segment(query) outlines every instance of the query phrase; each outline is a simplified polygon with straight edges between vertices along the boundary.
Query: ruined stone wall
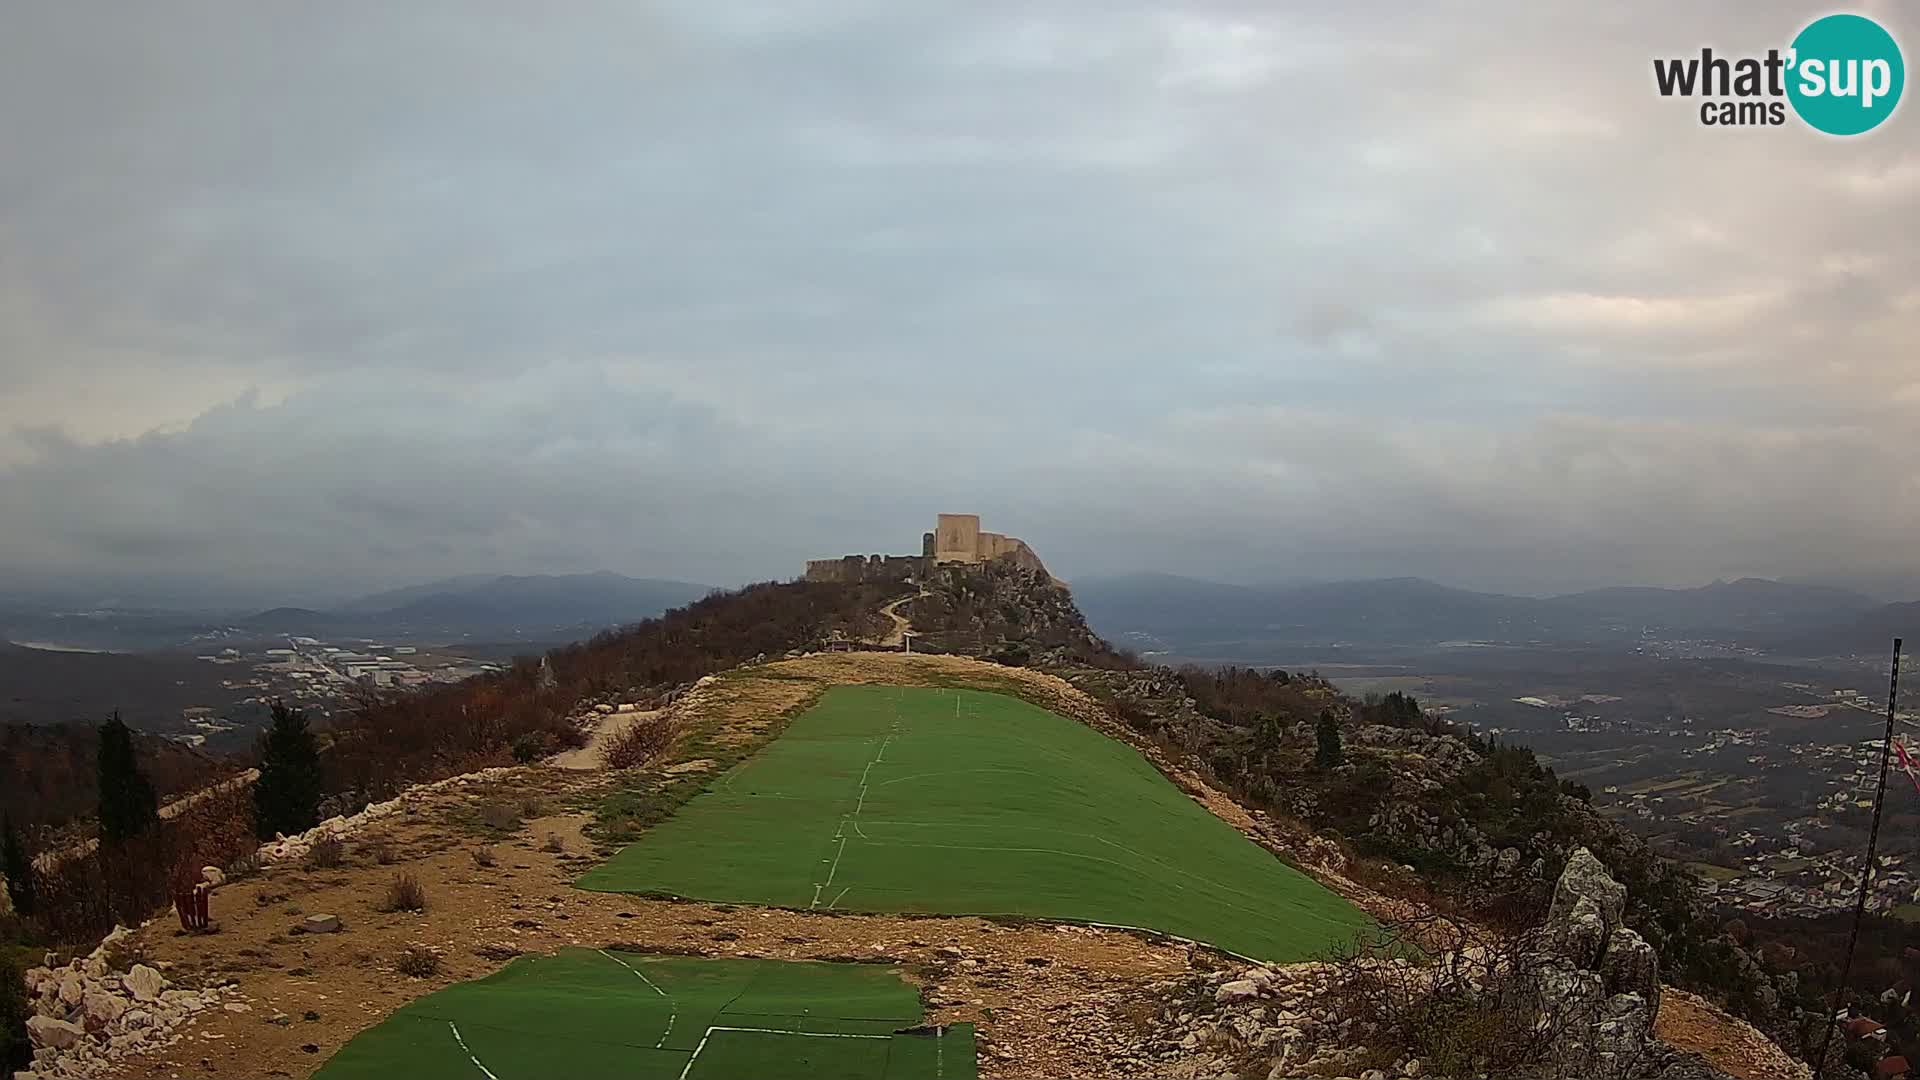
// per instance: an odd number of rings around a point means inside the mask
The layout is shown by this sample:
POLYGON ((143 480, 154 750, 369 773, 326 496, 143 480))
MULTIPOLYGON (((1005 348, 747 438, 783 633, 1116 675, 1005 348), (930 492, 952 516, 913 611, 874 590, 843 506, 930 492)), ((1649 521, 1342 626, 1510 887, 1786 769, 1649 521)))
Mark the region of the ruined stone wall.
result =
POLYGON ((862 555, 855 554, 835 559, 809 560, 803 579, 812 582, 843 582, 847 583, 900 582, 923 576, 926 560, 920 556, 862 555))

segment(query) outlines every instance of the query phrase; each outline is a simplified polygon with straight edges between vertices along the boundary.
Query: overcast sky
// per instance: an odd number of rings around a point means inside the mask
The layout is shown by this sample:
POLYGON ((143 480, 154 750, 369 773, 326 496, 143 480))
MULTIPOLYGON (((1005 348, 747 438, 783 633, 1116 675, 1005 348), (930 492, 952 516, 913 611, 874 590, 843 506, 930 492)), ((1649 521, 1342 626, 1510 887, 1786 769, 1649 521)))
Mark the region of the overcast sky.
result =
MULTIPOLYGON (((1920 119, 1912 102, 1870 136, 1833 140, 1799 125, 1714 131, 1652 89, 1652 57, 1782 48, 1822 4, 1311 4, 1102 0, 701 0, 543 5, 461 3, 7 3, 0 40, 0 575, 217 582, 266 595, 369 588, 464 572, 616 571, 721 584, 795 574, 807 556, 914 549, 936 510, 971 511, 1030 542, 1064 578, 1155 568, 1239 581, 1401 575, 1521 591, 1746 575, 1882 583, 1920 575, 1920 119)), ((1885 2, 1857 7, 1887 24, 1916 59, 1920 19, 1885 2)))

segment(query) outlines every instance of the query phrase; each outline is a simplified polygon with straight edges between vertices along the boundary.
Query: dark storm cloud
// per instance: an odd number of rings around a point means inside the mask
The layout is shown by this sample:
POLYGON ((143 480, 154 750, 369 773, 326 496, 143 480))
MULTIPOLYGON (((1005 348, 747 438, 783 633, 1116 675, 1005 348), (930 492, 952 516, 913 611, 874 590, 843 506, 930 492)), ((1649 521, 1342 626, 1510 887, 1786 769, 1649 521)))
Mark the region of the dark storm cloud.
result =
MULTIPOLYGON (((1511 588, 1769 575, 1912 575, 1919 475, 1901 442, 1920 419, 1920 371, 1908 351, 1920 327, 1920 130, 1907 110, 1874 136, 1842 143, 1797 128, 1711 132, 1651 89, 1650 59, 1700 48, 1764 51, 1819 12, 1803 5, 1421 7, 1203 2, 913 5, 849 2, 568 6, 533 17, 523 5, 170 6, 166 13, 61 5, 18 13, 0 48, 0 433, 0 571, 201 574, 261 584, 380 583, 467 570, 611 569, 722 582, 792 573, 806 555, 911 546, 932 511, 969 508, 1032 542, 1067 575, 1156 566, 1242 578, 1410 573, 1511 588)), ((1908 42, 1920 35, 1886 4, 1872 10, 1908 42)))

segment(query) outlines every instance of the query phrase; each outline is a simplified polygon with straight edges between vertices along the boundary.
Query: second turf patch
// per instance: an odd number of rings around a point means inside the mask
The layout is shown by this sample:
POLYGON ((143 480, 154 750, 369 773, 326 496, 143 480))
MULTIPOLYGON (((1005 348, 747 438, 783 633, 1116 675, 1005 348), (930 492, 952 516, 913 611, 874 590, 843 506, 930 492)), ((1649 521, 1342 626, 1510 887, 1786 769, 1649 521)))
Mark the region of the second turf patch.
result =
POLYGON ((1185 936, 1265 960, 1302 960, 1350 939, 1368 924, 1354 907, 1264 851, 1174 787, 1137 752, 1087 727, 1008 696, 967 690, 857 686, 832 688, 776 741, 579 882, 582 888, 820 910, 1033 916, 1146 928, 1185 936))

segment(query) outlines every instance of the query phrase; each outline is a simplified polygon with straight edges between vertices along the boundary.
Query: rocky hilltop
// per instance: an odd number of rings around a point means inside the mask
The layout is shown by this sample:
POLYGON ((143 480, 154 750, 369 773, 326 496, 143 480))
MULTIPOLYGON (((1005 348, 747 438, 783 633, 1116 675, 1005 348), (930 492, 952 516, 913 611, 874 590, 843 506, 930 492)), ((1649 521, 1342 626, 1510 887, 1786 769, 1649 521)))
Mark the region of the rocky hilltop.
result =
POLYGON ((668 950, 697 955, 889 961, 920 983, 930 1022, 977 1024, 981 1076, 1263 1080, 1276 1077, 1796 1077, 1792 1060, 1734 1014, 1793 1047, 1806 1025, 1797 987, 1727 941, 1697 901, 1687 877, 1605 822, 1526 750, 1489 743, 1426 715, 1411 699, 1353 700, 1312 674, 1162 669, 1115 650, 1088 629, 1068 591, 1039 570, 996 561, 943 569, 903 589, 866 582, 768 584, 717 597, 433 695, 370 701, 336 736, 328 758, 329 818, 310 833, 195 859, 226 867, 212 906, 219 934, 178 933, 161 920, 50 956, 27 978, 36 1077, 306 1074, 374 1018, 424 991, 492 972, 513 955, 576 945, 668 950), (1254 967, 1205 945, 1094 927, 743 908, 575 891, 569 883, 767 741, 829 686, 860 682, 971 687, 1016 695, 1128 743, 1208 811, 1373 914, 1381 937, 1311 964, 1254 967), (638 716, 664 736, 646 756, 607 769, 605 726, 638 716), (911 620, 917 656, 890 647, 830 653, 896 620, 911 620), (399 874, 418 878, 425 906, 396 908, 388 897, 399 874))

